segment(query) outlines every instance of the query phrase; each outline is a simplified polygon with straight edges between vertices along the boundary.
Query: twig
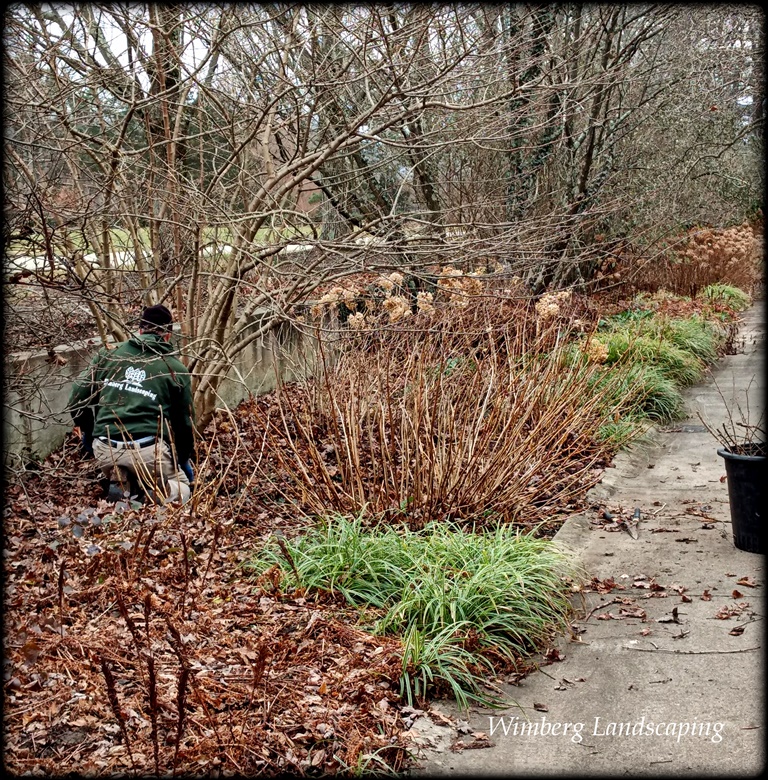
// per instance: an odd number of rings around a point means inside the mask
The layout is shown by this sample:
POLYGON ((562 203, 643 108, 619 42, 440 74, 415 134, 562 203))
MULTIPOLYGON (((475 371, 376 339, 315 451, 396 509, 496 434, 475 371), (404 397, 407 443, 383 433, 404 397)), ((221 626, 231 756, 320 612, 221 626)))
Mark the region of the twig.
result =
POLYGON ((663 648, 657 648, 653 650, 646 648, 627 646, 623 646, 624 649, 648 652, 662 652, 674 654, 728 654, 748 652, 761 649, 759 646, 755 647, 740 649, 717 651, 713 650, 707 651, 683 650, 675 650, 663 648))
POLYGON ((612 605, 617 602, 616 597, 610 601, 603 604, 598 605, 593 609, 589 613, 584 620, 586 623, 592 615, 598 610, 612 605))
POLYGON ((257 659, 252 665, 253 676, 252 681, 252 688, 250 698, 250 704, 252 705, 255 698, 256 688, 263 677, 268 653, 267 647, 265 642, 261 642, 259 646, 257 659))
POLYGON ((135 623, 129 614, 126 606, 124 600, 120 587, 116 584, 115 588, 116 598, 119 610, 134 640, 138 652, 140 653, 143 643, 142 638, 137 628, 135 623))
POLYGON ((297 586, 301 587, 301 580, 297 568, 284 540, 280 536, 276 536, 277 543, 281 551, 289 563, 292 569, 297 582, 297 586))
POLYGON ((172 622, 168 615, 163 615, 164 618, 169 629, 170 635, 169 641, 179 660, 180 664, 183 668, 187 668, 188 664, 183 649, 183 644, 179 630, 172 622))
POLYGON ((212 561, 214 555, 216 551, 218 539, 222 529, 220 524, 216 523, 213 530, 213 537, 211 545, 211 548, 205 570, 199 588, 199 592, 202 592, 212 561))
POLYGON ((60 634, 63 639, 64 636, 64 621, 63 598, 63 592, 65 568, 63 561, 60 568, 58 580, 58 592, 59 610, 60 630, 60 634))
MULTIPOLYGON (((144 560, 147 556, 152 539, 159 526, 154 524, 149 531, 140 557, 138 562, 135 566, 133 580, 139 577, 144 560)), ((137 543, 134 547, 134 551, 137 545, 137 543)))
MULTIPOLYGON (((184 653, 183 644, 179 630, 173 623, 168 615, 163 615, 169 630, 169 641, 179 660, 182 670, 179 680, 180 692, 183 679, 185 696, 187 681, 191 679, 192 689, 202 707, 211 729, 216 736, 217 743, 219 751, 223 753, 224 749, 215 720, 211 716, 204 693, 200 690, 195 677, 189 677, 190 669, 187 659, 184 653)), ((176 756, 174 756, 174 775, 176 770, 176 756)), ((184 725, 180 723, 179 729, 184 725)), ((178 752, 178 740, 176 750, 178 752)))
MULTIPOLYGON (((138 529, 131 551, 131 556, 134 563, 136 559, 136 555, 146 530, 146 527, 143 523, 138 529)), ((125 554, 121 552, 121 563, 124 567, 126 576, 127 576, 127 562, 125 554)))
POLYGON ((179 599, 180 611, 183 619, 184 611, 185 601, 189 583, 189 558, 186 538, 184 533, 180 531, 180 538, 182 545, 184 568, 184 585, 179 599))
POLYGON ((683 513, 678 513, 670 516, 670 519, 677 517, 700 517, 704 519, 708 522, 723 522, 725 521, 720 521, 710 515, 690 510, 683 513))
POLYGON ((150 629, 151 596, 151 592, 146 592, 144 599, 144 612, 145 626, 147 646, 151 648, 150 629))
POLYGON ((718 393, 725 407, 727 418, 719 428, 711 423, 702 416, 701 411, 696 414, 707 430, 720 445, 726 449, 737 452, 740 446, 763 442, 766 432, 763 420, 764 412, 760 416, 757 423, 750 422, 749 391, 755 379, 753 376, 745 392, 746 413, 742 408, 738 401, 728 402, 719 386, 714 383, 718 393), (733 406, 741 419, 735 419, 733 406), (736 432, 737 426, 742 429, 743 433, 736 432))
POLYGON ((154 659, 150 654, 147 659, 149 704, 151 727, 151 737, 155 769, 155 774, 159 777, 159 753, 158 730, 158 713, 159 709, 158 705, 156 677, 154 659))
POLYGON ((185 703, 187 684, 189 679, 190 671, 189 666, 183 665, 180 670, 177 693, 177 710, 178 714, 173 763, 173 776, 176 776, 177 760, 184 725, 185 715, 185 703))
POLYGON ((133 758, 130 741, 128 736, 125 718, 120 708, 116 690, 116 686, 114 677, 105 659, 100 656, 99 658, 101 669, 106 681, 109 704, 118 722, 120 729, 130 760, 133 769, 136 771, 136 767, 133 758))

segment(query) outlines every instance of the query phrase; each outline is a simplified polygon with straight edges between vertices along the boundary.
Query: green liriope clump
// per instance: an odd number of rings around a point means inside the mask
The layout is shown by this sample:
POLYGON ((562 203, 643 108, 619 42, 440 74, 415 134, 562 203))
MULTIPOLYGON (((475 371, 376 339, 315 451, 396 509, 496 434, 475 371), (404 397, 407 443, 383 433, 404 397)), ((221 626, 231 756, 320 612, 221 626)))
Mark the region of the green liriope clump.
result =
POLYGON ((511 661, 540 647, 556 629, 565 630, 570 607, 566 575, 575 573, 575 565, 565 552, 549 540, 534 537, 504 525, 489 533, 467 532, 436 522, 417 532, 390 527, 366 528, 360 520, 338 516, 329 518, 320 527, 291 542, 285 542, 292 564, 277 546, 267 546, 248 564, 258 575, 277 564, 286 582, 309 591, 325 591, 342 595, 351 605, 377 607, 385 612, 373 629, 375 633, 397 635, 403 637, 403 662, 401 692, 410 703, 424 697, 428 688, 438 683, 449 688, 462 708, 472 700, 489 704, 500 702, 480 688, 480 671, 490 671, 489 656, 504 657, 511 661))
POLYGON ((687 386, 695 383, 701 378, 705 365, 700 359, 668 339, 643 333, 633 329, 623 327, 604 333, 599 333, 594 336, 594 340, 605 345, 608 351, 607 364, 627 361, 636 364, 655 366, 667 377, 680 386, 687 386))
POLYGON ((720 303, 725 305, 735 311, 742 311, 748 308, 751 304, 751 299, 749 295, 738 287, 722 283, 715 283, 704 288, 700 293, 700 297, 712 303, 720 303))

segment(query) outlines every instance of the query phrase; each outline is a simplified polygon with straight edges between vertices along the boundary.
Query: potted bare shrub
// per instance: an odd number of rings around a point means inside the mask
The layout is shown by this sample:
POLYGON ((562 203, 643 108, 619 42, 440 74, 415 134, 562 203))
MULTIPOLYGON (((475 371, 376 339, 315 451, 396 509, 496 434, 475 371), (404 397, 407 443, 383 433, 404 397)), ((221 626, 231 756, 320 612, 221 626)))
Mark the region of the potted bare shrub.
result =
POLYGON ((752 424, 737 404, 738 413, 741 419, 735 419, 730 409, 726 421, 717 428, 699 416, 707 429, 720 445, 716 452, 725 462, 733 538, 735 546, 742 550, 761 554, 765 552, 765 531, 763 525, 764 520, 766 448, 765 428, 762 415, 757 424, 752 424))

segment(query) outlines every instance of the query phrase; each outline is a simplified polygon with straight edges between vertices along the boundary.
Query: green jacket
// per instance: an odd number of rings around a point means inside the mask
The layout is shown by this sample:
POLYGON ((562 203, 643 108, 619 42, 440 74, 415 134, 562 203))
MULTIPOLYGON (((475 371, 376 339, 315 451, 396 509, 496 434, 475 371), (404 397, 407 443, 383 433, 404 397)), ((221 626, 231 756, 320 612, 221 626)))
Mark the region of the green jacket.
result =
POLYGON ((70 395, 68 407, 74 421, 86 435, 102 436, 121 441, 125 438, 139 439, 148 436, 160 436, 174 446, 179 464, 184 462, 193 454, 194 418, 191 388, 191 374, 173 353, 173 347, 156 334, 148 333, 135 336, 111 349, 102 348, 85 371, 74 382, 70 395))

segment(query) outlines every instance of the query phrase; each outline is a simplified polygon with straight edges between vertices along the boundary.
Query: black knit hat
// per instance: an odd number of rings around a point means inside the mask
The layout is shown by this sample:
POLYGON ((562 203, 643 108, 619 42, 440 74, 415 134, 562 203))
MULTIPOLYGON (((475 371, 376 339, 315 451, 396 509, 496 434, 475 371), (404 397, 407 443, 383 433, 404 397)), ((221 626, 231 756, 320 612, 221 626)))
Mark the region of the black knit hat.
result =
POLYGON ((168 331, 173 321, 172 315, 168 308, 162 305, 155 305, 144 308, 139 324, 140 330, 168 331))

